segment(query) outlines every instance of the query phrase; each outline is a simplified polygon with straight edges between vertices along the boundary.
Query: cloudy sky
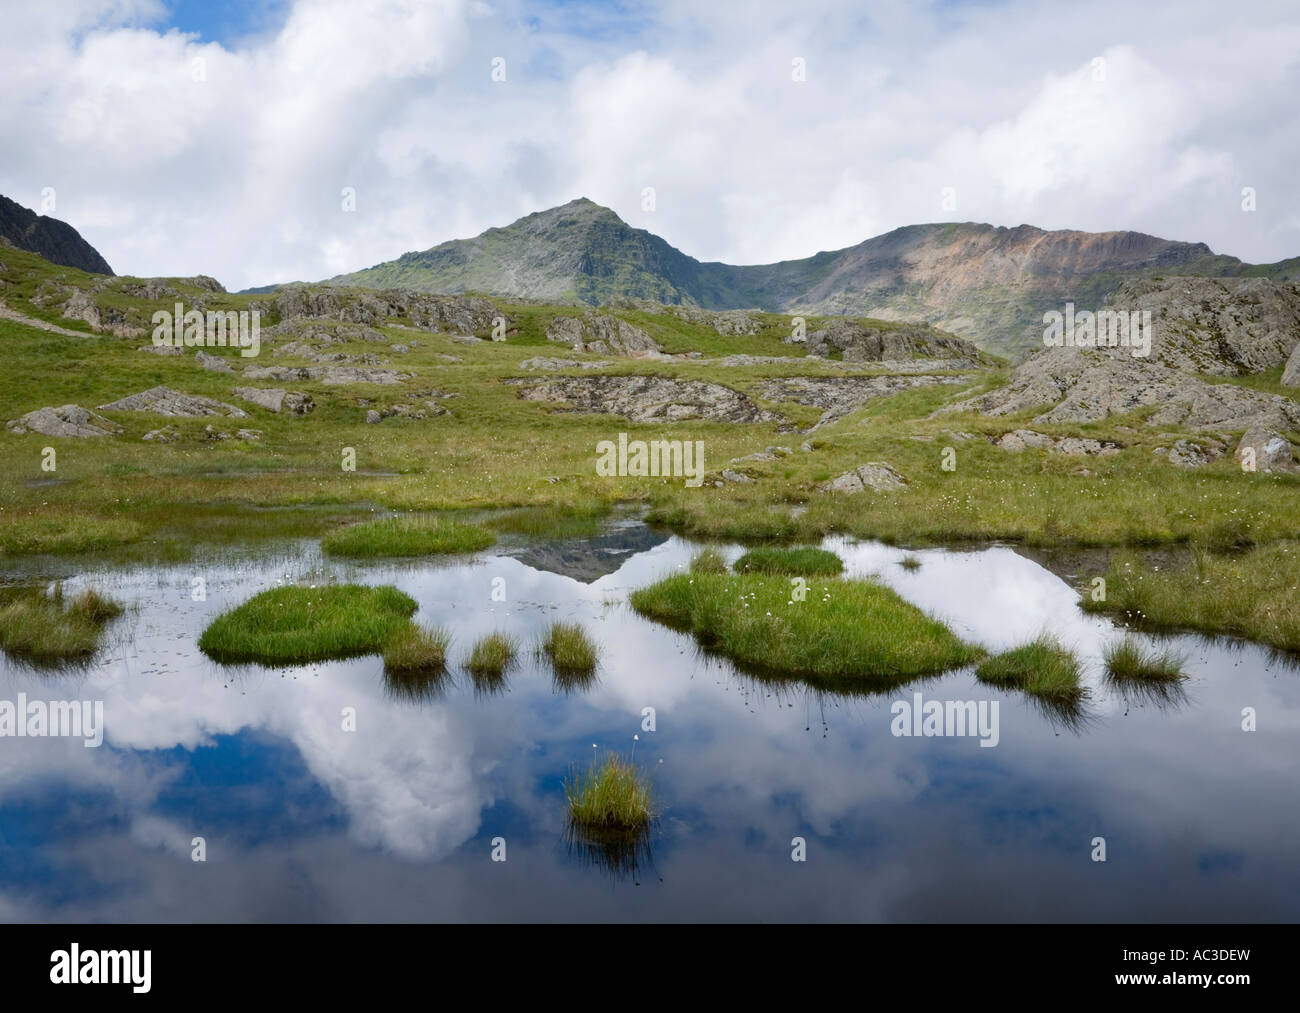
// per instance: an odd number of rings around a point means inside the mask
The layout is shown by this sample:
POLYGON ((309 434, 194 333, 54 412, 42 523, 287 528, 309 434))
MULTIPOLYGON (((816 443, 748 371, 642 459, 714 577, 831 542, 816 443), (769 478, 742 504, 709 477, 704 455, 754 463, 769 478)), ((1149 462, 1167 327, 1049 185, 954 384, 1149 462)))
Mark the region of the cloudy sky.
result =
POLYGON ((1256 263, 1300 255, 1300 9, 1293 0, 1088 0, 1074 3, 773 0, 636 2, 461 0, 0 0, 6 28, 0 43, 0 192, 38 211, 52 190, 55 216, 75 225, 121 274, 213 274, 230 288, 327 277, 509 222, 522 215, 586 195, 699 259, 756 264, 840 248, 905 224, 953 219, 1091 230, 1132 229, 1197 242, 1256 263), (1256 211, 1242 210, 1244 187, 1254 188, 1256 211), (355 191, 355 211, 342 209, 347 187, 355 191))

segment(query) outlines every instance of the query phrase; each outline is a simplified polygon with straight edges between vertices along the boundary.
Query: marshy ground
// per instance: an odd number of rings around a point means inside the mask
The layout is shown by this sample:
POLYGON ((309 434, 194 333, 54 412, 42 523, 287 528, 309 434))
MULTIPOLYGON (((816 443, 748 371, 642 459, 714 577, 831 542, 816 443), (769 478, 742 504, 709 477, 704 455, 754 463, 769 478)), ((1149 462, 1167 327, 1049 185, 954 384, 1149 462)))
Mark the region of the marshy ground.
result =
MULTIPOLYGON (((37 918, 53 914, 283 918, 558 916, 656 918, 709 910, 716 917, 987 917, 987 907, 962 884, 979 878, 1013 916, 1109 917, 1140 902, 1153 917, 1295 918, 1294 807, 1278 810, 1294 765, 1295 668, 1278 650, 1300 650, 1297 477, 1243 472, 1228 455, 1187 470, 1152 452, 1196 433, 1145 425, 1146 411, 1035 431, 1116 444, 1116 453, 1083 457, 992 442, 1033 417, 932 413, 1008 379, 1002 366, 963 371, 920 362, 937 382, 897 387, 842 411, 808 401, 807 390, 893 375, 876 365, 810 357, 785 342, 789 318, 762 313, 757 334, 731 335, 639 310, 623 313, 676 358, 632 359, 572 351, 545 338, 561 307, 501 303, 513 325, 503 342, 421 328, 402 318, 334 334, 326 354, 381 360, 405 377, 396 383, 327 383, 320 373, 267 382, 311 395, 310 413, 277 412, 234 398, 232 375, 60 316, 39 295, 79 278, 6 249, 0 257, 6 303, 72 334, 0 319, 9 359, 0 408, 7 420, 47 405, 97 407, 160 385, 239 407, 247 416, 168 417, 104 409, 117 434, 92 438, 0 433, 0 559, 13 593, 0 599, 0 646, 9 695, 83 691, 105 697, 116 767, 42 743, 0 803, 33 828, 11 868, 58 867, 21 880, 7 909, 37 918), (758 421, 640 421, 522 397, 518 381, 541 376, 654 378, 725 386, 751 405, 758 421), (576 845, 581 858, 619 870, 657 868, 660 893, 624 906, 592 888, 554 848, 568 829, 644 811, 659 825, 620 851, 576 845), (888 736, 888 700, 910 693, 1001 703, 1000 746, 888 736), (702 441, 707 479, 698 489, 673 476, 598 476, 594 448, 617 437, 702 441), (203 831, 234 857, 203 882, 176 874, 168 849, 203 831), (902 479, 888 491, 828 492, 824 483, 878 461, 902 479), (1098 874, 1074 847, 1102 833, 1123 843, 1131 860, 1098 874), (76 869, 95 887, 68 900, 47 887, 76 869), (75 797, 75 820, 59 823, 40 799, 75 797), (41 653, 90 663, 51 672, 26 663, 41 653), (788 856, 792 837, 812 842, 815 859, 800 869, 788 856), (1161 889, 1171 864, 1190 871, 1177 897, 1161 889), (497 836, 512 850, 497 867, 487 857, 497 836), (58 579, 68 588, 56 606, 43 590, 58 579), (1245 711, 1270 718, 1247 733, 1245 711)), ((314 362, 285 337, 267 343, 264 360, 292 371, 314 362)), ((102 297, 127 326, 146 318, 153 302, 113 291, 102 297)), ((258 297, 205 292, 210 306, 248 308, 258 297)), ((1275 376, 1223 381, 1279 394, 1275 376)))

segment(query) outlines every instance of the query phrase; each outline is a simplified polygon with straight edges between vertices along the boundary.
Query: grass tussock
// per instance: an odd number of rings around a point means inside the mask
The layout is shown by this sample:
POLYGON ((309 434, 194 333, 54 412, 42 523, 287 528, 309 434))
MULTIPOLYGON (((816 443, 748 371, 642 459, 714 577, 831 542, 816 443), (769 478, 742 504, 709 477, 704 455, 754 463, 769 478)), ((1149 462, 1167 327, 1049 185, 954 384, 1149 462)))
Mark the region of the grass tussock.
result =
POLYGON ((319 587, 285 586, 261 592, 241 605, 218 616, 199 637, 199 649, 218 662, 237 663, 292 664, 380 652, 394 635, 407 626, 418 605, 411 597, 391 586, 372 587, 352 584, 319 587))
POLYGON ((1186 660, 1185 656, 1171 650, 1148 650, 1135 638, 1126 636, 1122 640, 1105 645, 1103 655, 1107 676, 1116 682, 1177 683, 1186 678, 1184 667, 1186 660))
POLYGON ((636 834, 647 828, 652 818, 653 804, 650 782, 642 777, 633 763, 611 752, 603 762, 571 775, 564 783, 572 824, 589 834, 636 834))
POLYGON ((482 637, 474 644, 466 667, 476 679, 499 680, 515 661, 518 653, 518 641, 512 635, 500 632, 493 632, 482 637))
POLYGON ((763 547, 750 550, 738 559, 734 565, 735 572, 785 575, 790 576, 836 576, 843 571, 843 562, 836 554, 820 548, 804 546, 800 547, 763 547))
POLYGON ((543 637, 539 650, 549 658, 557 673, 565 675, 586 676, 594 673, 599 659, 599 648, 580 624, 557 621, 551 624, 543 637))
POLYGON ((56 585, 51 594, 37 588, 9 594, 0 606, 0 650, 41 665, 88 658, 98 649, 103 631, 108 622, 122 614, 124 607, 93 589, 88 589, 66 601, 60 585, 56 585))
POLYGON ((1090 588, 1083 592, 1080 605, 1088 611, 1114 614, 1143 627, 1239 636, 1289 651, 1300 651, 1300 542, 1283 541, 1227 556, 1198 550, 1186 566, 1156 570, 1131 554, 1116 557, 1105 577, 1105 600, 1094 601, 1090 588))
POLYGON ((693 557, 690 564, 691 573, 724 574, 729 573, 729 568, 725 558, 722 553, 711 547, 702 550, 693 557))
POLYGON ((385 642, 382 649, 385 671, 394 675, 412 675, 445 669, 447 651, 451 641, 451 634, 446 629, 427 629, 412 622, 397 629, 385 642))
POLYGON ((977 679, 985 683, 1017 689, 1042 699, 1060 703, 1075 703, 1083 697, 1083 690, 1080 684, 1080 667, 1076 656, 1053 638, 1044 635, 1028 643, 987 659, 976 670, 977 679))
POLYGON ((786 577, 751 573, 742 575, 677 574, 633 593, 629 601, 638 613, 693 633, 704 645, 755 671, 843 685, 863 682, 884 686, 971 663, 984 652, 959 640, 944 624, 931 618, 879 583, 828 578, 824 586, 810 588, 808 601, 792 601, 786 577))
POLYGON ((387 557, 404 557, 475 552, 490 546, 495 539, 492 533, 478 526, 444 518, 413 515, 401 515, 343 527, 326 535, 322 541, 322 549, 329 554, 364 558, 387 557))
POLYGON ((526 507, 509 510, 487 520, 485 524, 497 532, 523 535, 538 538, 573 538, 592 537, 599 533, 609 512, 606 504, 598 502, 586 502, 581 504, 551 507, 526 507))

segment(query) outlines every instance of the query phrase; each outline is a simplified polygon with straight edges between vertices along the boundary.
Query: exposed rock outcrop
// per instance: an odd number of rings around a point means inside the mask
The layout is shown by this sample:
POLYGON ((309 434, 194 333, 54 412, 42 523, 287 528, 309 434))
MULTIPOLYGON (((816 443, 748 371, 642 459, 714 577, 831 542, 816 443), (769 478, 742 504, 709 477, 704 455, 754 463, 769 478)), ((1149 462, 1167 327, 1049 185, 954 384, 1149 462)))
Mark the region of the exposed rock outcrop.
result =
POLYGON ((7 428, 15 434, 36 433, 48 436, 69 437, 94 437, 112 435, 121 431, 121 427, 107 419, 75 404, 37 409, 7 423, 7 428))
POLYGON ((1286 363, 1281 379, 1282 384, 1289 387, 1300 386, 1300 340, 1297 340, 1296 346, 1292 351, 1286 363))
POLYGON ((98 407, 102 411, 147 412, 164 416, 183 417, 223 416, 234 417, 248 417, 248 413, 237 407, 205 397, 187 394, 164 386, 158 386, 98 407))
POLYGON ((648 333, 617 317, 607 314, 589 312, 582 317, 564 316, 556 317, 547 329, 546 336, 548 340, 569 345, 575 350, 607 355, 612 354, 635 357, 660 352, 660 346, 648 333))
POLYGON ((1150 311, 1152 336, 1151 359, 1184 372, 1223 375, 1255 373, 1287 362, 1300 341, 1300 286, 1259 277, 1232 278, 1166 277, 1133 279, 1120 284, 1107 300, 1107 309, 1150 311))
POLYGON ((645 312, 672 316, 695 325, 707 327, 719 334, 729 336, 758 334, 763 327, 753 311, 741 309, 717 311, 684 304, 664 304, 642 299, 617 296, 603 303, 601 308, 638 310, 645 312))
POLYGON ((771 401, 789 401, 824 409, 822 416, 810 431, 827 425, 849 414, 873 399, 887 396, 916 387, 940 384, 964 384, 970 382, 968 377, 917 375, 913 376, 829 376, 786 377, 765 381, 760 388, 761 397, 771 401))
POLYGON ((695 419, 740 423, 772 421, 776 416, 761 410, 744 394, 720 384, 697 380, 684 380, 659 376, 596 376, 558 377, 535 378, 508 378, 507 383, 517 386, 519 396, 525 400, 563 404, 575 411, 621 415, 638 422, 673 422, 695 419))
POLYGON ((285 366, 250 366, 245 368, 244 377, 248 379, 287 381, 317 381, 329 385, 342 385, 360 383, 383 385, 394 385, 409 379, 409 375, 385 368, 338 365, 301 367, 285 366))
POLYGON ((528 358, 520 363, 520 368, 531 371, 541 370, 586 369, 604 368, 613 364, 609 361, 603 360, 585 361, 544 357, 538 357, 528 358))
POLYGON ((277 354, 301 354, 303 348, 314 352, 320 348, 351 342, 369 342, 379 344, 387 344, 389 340, 383 333, 368 325, 335 320, 323 320, 311 318, 290 318, 270 327, 263 328, 260 335, 263 344, 276 343, 285 338, 290 339, 282 345, 277 345, 277 354))
POLYGON ((508 319, 494 304, 485 299, 469 296, 441 296, 401 289, 367 292, 337 288, 312 288, 294 285, 280 288, 276 294, 276 307, 284 321, 302 318, 322 318, 372 326, 395 317, 405 317, 418 329, 433 331, 451 331, 462 335, 491 332, 496 318, 508 319))
POLYGON ((1098 455, 1106 456, 1119 453, 1121 447, 1113 442, 1080 437, 1054 437, 1023 428, 1005 434, 995 441, 995 445, 1003 449, 1017 452, 1029 448, 1042 449, 1071 456, 1098 455))
POLYGON ((1224 383, 1212 384, 1158 362, 1097 350, 1058 348, 1041 351, 1017 368, 1007 386, 939 410, 936 415, 970 409, 992 417, 1040 409, 1034 420, 1046 424, 1096 421, 1142 408, 1154 408, 1147 424, 1163 426, 1180 425, 1195 429, 1230 430, 1259 426, 1276 429, 1300 426, 1300 406, 1290 399, 1224 383))
POLYGON ((884 360, 906 361, 922 357, 959 360, 964 364, 952 368, 977 368, 988 361, 973 344, 957 337, 941 333, 922 325, 902 325, 884 328, 865 324, 857 320, 845 319, 836 321, 806 335, 807 354, 827 358, 839 353, 844 362, 872 362, 884 360))
POLYGON ((314 407, 313 399, 309 394, 276 388, 235 387, 233 392, 237 397, 276 413, 283 411, 290 415, 302 416, 310 413, 314 407))
POLYGON ((890 465, 884 462, 869 462, 816 487, 819 491, 855 494, 869 490, 884 492, 894 491, 903 488, 906 484, 906 479, 890 465))

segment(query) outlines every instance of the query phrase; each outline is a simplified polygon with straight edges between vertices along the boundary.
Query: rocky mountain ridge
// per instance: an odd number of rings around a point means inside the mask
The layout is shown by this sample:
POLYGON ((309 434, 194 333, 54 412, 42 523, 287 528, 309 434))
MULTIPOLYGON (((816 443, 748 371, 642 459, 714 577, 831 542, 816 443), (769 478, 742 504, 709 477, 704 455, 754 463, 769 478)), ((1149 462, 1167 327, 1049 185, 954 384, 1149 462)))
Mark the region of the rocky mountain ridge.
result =
POLYGON ((466 292, 591 306, 624 304, 641 300, 713 313, 748 310, 814 315, 868 316, 891 321, 928 322, 995 352, 1018 353, 1035 348, 1043 314, 1069 300, 1096 310, 1126 280, 1177 275, 1235 278, 1252 275, 1282 281, 1300 281, 1300 259, 1259 266, 1214 253, 1204 243, 1172 241, 1131 231, 1089 233, 1072 230, 1047 231, 1026 224, 1010 228, 974 223, 938 223, 907 226, 841 250, 765 265, 741 266, 695 260, 646 230, 633 228, 608 209, 582 198, 464 240, 454 240, 331 280, 330 284, 376 288, 401 287, 442 294, 466 292))

